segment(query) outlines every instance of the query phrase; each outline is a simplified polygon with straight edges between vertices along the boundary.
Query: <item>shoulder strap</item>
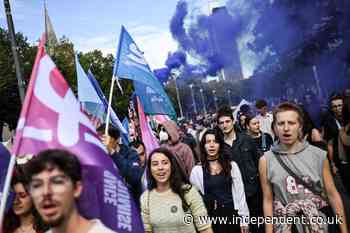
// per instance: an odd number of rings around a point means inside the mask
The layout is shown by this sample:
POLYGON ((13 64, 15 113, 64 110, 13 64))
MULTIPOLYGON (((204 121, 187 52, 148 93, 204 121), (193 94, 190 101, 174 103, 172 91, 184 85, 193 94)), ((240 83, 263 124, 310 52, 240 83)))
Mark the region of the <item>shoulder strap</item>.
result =
POLYGON ((341 125, 339 121, 335 118, 333 119, 335 119, 335 123, 336 123, 338 129, 342 128, 341 127, 341 125))
POLYGON ((297 183, 301 184, 306 188, 308 189, 315 194, 319 196, 323 199, 324 199, 322 192, 321 192, 318 190, 316 190, 315 185, 314 183, 310 184, 307 183, 302 179, 287 166, 282 160, 279 155, 274 152, 272 153, 276 156, 275 157, 279 163, 285 170, 290 175, 297 181, 297 183))
POLYGON ((149 204, 150 200, 150 192, 148 189, 147 194, 147 208, 149 212, 150 210, 150 202, 149 204))
MULTIPOLYGON (((149 219, 150 217, 150 195, 151 191, 149 190, 145 191, 147 192, 147 205, 146 203, 147 207, 146 206, 147 209, 149 219)), ((153 231, 153 227, 151 223, 152 233, 153 231)))

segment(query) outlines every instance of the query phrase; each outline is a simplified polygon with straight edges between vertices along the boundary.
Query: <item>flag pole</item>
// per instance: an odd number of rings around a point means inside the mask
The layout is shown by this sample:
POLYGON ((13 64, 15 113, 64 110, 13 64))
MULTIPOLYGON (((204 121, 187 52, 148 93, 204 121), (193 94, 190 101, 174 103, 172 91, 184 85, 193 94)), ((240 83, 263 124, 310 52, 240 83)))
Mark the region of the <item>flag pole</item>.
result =
POLYGON ((316 84, 317 91, 318 93, 318 97, 321 102, 323 102, 324 99, 323 98, 322 88, 321 88, 319 79, 318 75, 317 66, 315 65, 313 65, 312 68, 314 76, 314 77, 316 84))
POLYGON ((0 229, 2 229, 4 216, 5 214, 5 210, 8 196, 10 189, 10 185, 12 178, 12 176, 16 162, 16 157, 15 155, 11 155, 10 161, 9 164, 7 171, 4 187, 1 198, 0 207, 0 229))
POLYGON ((112 80, 109 96, 109 99, 107 113, 106 120, 105 135, 108 135, 109 121, 110 121, 111 107, 113 94, 115 79, 117 78, 113 77, 112 80))
POLYGON ((121 40, 124 29, 124 28, 122 25, 121 32, 118 44, 117 53, 115 63, 113 69, 112 81, 109 96, 109 100, 107 112, 106 121, 105 135, 108 135, 108 130, 110 118, 111 111, 111 107, 113 94, 114 85, 115 81, 117 81, 117 85, 123 96, 123 91, 120 85, 117 75, 117 69, 119 61, 119 54, 121 47, 121 40))
POLYGON ((7 19, 8 29, 11 43, 11 47, 14 60, 15 67, 17 80, 18 84, 19 95, 22 103, 23 105, 24 98, 25 96, 24 83, 21 70, 19 58, 18 57, 17 48, 15 36, 15 31, 13 22, 12 17, 10 4, 9 0, 4 0, 4 7, 7 19))
MULTIPOLYGON (((4 7, 7 19, 8 28, 10 37, 11 45, 12 52, 14 60, 18 85, 19 94, 20 96, 21 102, 23 105, 25 95, 24 86, 24 82, 22 78, 22 75, 20 66, 20 62, 18 57, 17 48, 15 37, 15 31, 13 22, 12 17, 10 4, 9 0, 4 0, 4 7)), ((12 175, 16 161, 16 158, 13 154, 10 159, 9 165, 8 167, 5 181, 3 191, 1 198, 0 209, 0 229, 2 229, 3 223, 2 225, 5 212, 6 204, 10 188, 11 178, 12 180, 12 175)))

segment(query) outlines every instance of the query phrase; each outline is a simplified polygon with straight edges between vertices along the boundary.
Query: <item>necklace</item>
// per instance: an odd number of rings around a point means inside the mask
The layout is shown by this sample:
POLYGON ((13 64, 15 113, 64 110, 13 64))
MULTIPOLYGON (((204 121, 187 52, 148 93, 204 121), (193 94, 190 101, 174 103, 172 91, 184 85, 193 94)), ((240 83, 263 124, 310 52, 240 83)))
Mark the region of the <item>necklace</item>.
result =
POLYGON ((222 172, 222 167, 218 164, 211 164, 210 167, 210 172, 212 175, 216 175, 220 174, 221 170, 222 172))
POLYGON ((32 233, 33 232, 34 233, 35 232, 32 226, 33 225, 30 225, 26 227, 22 226, 21 226, 18 228, 19 232, 20 233, 32 233))

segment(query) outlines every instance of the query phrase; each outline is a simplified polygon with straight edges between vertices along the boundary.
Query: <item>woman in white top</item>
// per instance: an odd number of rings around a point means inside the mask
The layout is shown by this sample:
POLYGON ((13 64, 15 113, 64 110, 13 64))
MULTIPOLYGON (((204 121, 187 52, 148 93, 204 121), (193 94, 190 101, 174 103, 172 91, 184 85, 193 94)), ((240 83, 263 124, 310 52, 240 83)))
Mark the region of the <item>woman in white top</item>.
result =
POLYGON ((240 171, 237 164, 229 161, 229 157, 224 155, 220 148, 219 136, 217 131, 209 129, 204 133, 200 143, 200 146, 202 158, 202 164, 194 167, 191 172, 190 181, 194 186, 198 188, 203 195, 208 211, 209 216, 214 217, 221 217, 226 218, 229 222, 225 224, 221 224, 212 222, 213 231, 218 233, 235 232, 248 232, 248 226, 247 222, 249 215, 249 211, 247 206, 243 184, 240 171), (235 215, 235 219, 231 217, 235 215))

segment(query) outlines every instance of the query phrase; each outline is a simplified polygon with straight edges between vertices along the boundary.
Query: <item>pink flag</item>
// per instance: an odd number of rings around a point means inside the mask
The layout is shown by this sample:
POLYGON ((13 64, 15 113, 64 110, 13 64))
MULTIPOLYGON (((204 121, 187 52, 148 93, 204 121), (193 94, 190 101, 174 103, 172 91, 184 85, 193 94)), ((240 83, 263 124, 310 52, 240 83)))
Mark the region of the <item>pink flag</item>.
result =
POLYGON ((39 46, 24 104, 21 113, 17 128, 15 141, 12 153, 16 155, 35 154, 43 150, 51 148, 56 148, 69 150, 77 155, 83 167, 83 178, 84 186, 83 193, 79 201, 79 207, 82 214, 89 218, 99 218, 106 225, 117 232, 143 232, 143 226, 140 214, 129 192, 111 159, 106 153, 105 148, 97 135, 94 127, 89 119, 81 110, 80 105, 67 83, 49 56, 45 53, 44 46, 45 39, 42 39, 39 46))
POLYGON ((157 123, 160 124, 164 123, 166 121, 171 120, 169 116, 167 115, 162 115, 158 114, 160 115, 154 115, 154 118, 157 123))
POLYGON ((159 145, 158 141, 154 135, 153 136, 152 131, 147 120, 146 116, 144 112, 143 107, 139 99, 139 97, 137 97, 137 102, 139 118, 141 131, 142 140, 145 145, 146 149, 146 156, 148 157, 151 151, 159 147, 159 145))

